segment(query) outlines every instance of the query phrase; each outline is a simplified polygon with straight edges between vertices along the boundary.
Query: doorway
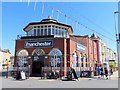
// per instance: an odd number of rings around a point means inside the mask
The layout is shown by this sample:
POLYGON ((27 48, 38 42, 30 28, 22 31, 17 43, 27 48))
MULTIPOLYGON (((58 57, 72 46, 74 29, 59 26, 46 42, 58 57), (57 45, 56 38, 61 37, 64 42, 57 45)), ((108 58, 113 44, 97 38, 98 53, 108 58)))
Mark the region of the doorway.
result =
POLYGON ((44 51, 41 49, 36 49, 33 51, 32 58, 32 76, 39 76, 43 75, 43 70, 42 69, 44 66, 44 51))
POLYGON ((44 67, 44 62, 38 61, 33 61, 32 66, 32 74, 34 75, 38 75, 42 74, 43 70, 42 72, 42 67, 44 67))

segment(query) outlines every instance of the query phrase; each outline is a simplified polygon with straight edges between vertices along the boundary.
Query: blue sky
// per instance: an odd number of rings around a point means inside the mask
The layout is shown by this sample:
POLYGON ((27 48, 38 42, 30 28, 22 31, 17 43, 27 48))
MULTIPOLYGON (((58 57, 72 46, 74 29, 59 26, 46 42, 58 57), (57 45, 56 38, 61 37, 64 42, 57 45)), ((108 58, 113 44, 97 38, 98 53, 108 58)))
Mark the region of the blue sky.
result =
POLYGON ((2 46, 0 46, 4 49, 10 49, 10 51, 14 56, 15 42, 16 38, 17 40, 17 35, 24 35, 25 33, 23 30, 24 27, 30 22, 38 22, 42 20, 43 18, 47 18, 49 14, 50 15, 54 17, 51 18, 58 19, 58 22, 65 23, 66 23, 66 20, 65 15, 63 15, 55 11, 55 9, 56 9, 64 13, 68 17, 73 18, 73 20, 68 18, 67 19, 67 24, 71 25, 73 28, 75 36, 76 35, 90 35, 94 32, 89 29, 82 26, 83 25, 95 30, 97 32, 96 34, 105 42, 108 47, 115 51, 116 51, 116 43, 111 40, 115 40, 115 33, 114 16, 113 12, 118 10, 118 3, 116 2, 64 2, 60 3, 56 2, 50 3, 51 2, 44 3, 44 10, 41 2, 37 2, 36 4, 36 8, 34 11, 34 7, 35 3, 30 1, 29 6, 27 2, 4 2, 2 4, 2 46), (78 24, 75 23, 74 20, 81 23, 82 24, 78 29, 78 24), (55 8, 52 15, 52 11, 51 7, 55 8), (42 12, 43 9, 43 14, 42 12), (109 38, 106 38, 107 37, 109 38))

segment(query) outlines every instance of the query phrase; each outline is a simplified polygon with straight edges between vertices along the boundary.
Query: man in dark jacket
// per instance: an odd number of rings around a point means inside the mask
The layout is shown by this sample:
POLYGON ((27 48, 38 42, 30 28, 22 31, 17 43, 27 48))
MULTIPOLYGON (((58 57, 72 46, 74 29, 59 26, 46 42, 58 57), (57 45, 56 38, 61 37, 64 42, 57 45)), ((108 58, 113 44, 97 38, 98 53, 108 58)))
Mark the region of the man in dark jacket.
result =
POLYGON ((104 68, 104 72, 105 74, 107 80, 108 78, 108 72, 107 68, 104 68))

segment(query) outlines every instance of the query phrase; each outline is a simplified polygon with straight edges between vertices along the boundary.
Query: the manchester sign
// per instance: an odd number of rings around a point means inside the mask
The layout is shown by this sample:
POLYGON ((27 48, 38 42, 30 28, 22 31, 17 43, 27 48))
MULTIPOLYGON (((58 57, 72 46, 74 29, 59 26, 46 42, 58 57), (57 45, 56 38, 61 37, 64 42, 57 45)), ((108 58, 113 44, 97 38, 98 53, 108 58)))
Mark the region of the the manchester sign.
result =
POLYGON ((30 41, 25 41, 24 46, 26 48, 49 48, 53 47, 53 40, 32 40, 30 41))

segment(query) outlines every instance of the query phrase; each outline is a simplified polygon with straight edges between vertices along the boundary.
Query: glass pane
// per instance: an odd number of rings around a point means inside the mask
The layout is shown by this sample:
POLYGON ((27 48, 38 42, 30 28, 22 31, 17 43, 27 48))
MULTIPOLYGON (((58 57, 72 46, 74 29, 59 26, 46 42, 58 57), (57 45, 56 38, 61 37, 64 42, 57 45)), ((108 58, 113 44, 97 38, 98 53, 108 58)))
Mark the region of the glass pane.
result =
POLYGON ((51 26, 49 27, 48 25, 48 35, 51 35, 51 26))
POLYGON ((36 36, 36 29, 34 29, 34 36, 36 36))
POLYGON ((37 32, 37 36, 41 35, 38 33, 40 33, 40 29, 38 29, 37 32))
POLYGON ((60 28, 60 32, 59 35, 62 36, 62 30, 60 28))
POLYGON ((32 36, 34 36, 34 30, 31 31, 32 36))
POLYGON ((39 36, 41 36, 41 29, 39 29, 39 36))
POLYGON ((44 35, 47 35, 47 29, 45 29, 45 31, 44 35))
POLYGON ((51 29, 48 29, 48 35, 51 35, 51 29))
POLYGON ((67 37, 67 33, 65 29, 65 31, 64 36, 67 37))
POLYGON ((41 29, 41 36, 43 36, 43 29, 41 29))
POLYGON ((55 28, 55 35, 57 35, 57 28, 55 28))

